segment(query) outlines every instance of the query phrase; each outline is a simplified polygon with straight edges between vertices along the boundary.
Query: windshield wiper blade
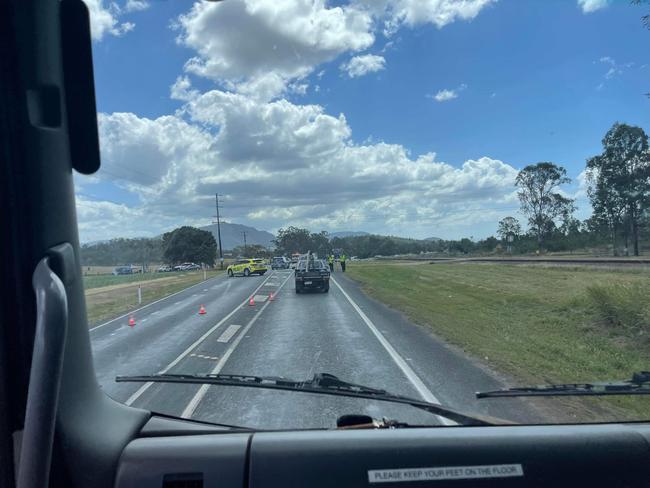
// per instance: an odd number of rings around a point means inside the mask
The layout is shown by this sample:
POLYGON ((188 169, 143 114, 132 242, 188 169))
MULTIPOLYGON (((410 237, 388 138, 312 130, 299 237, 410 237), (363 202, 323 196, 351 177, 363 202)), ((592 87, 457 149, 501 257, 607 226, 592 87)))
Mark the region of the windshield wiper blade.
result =
POLYGON ((477 414, 467 414, 448 407, 400 395, 392 394, 382 389, 377 389, 344 381, 333 375, 325 373, 321 373, 308 380, 298 381, 280 377, 213 374, 159 374, 143 376, 116 376, 116 382, 153 382, 199 384, 206 384, 228 386, 236 386, 293 391, 359 398, 405 404, 418 408, 466 426, 513 424, 509 421, 477 414))
POLYGON ((499 390, 480 392, 475 393, 477 398, 517 397, 530 396, 598 396, 621 395, 650 395, 650 370, 633 373, 631 380, 604 382, 565 384, 553 384, 536 386, 511 388, 499 390))

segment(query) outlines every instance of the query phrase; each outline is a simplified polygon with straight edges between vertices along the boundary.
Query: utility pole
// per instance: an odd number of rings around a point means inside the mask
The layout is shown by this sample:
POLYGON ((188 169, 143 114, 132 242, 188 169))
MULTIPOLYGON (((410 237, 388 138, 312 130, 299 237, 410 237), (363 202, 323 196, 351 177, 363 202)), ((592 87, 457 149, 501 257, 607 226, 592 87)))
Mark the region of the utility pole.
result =
POLYGON ((219 193, 215 194, 216 200, 217 221, 218 235, 218 243, 220 263, 220 269, 223 269, 224 260, 223 257, 222 245, 221 241, 220 224, 220 214, 218 194, 219 193))
POLYGON ((246 231, 242 231, 244 246, 244 254, 247 255, 247 250, 246 235, 246 231))

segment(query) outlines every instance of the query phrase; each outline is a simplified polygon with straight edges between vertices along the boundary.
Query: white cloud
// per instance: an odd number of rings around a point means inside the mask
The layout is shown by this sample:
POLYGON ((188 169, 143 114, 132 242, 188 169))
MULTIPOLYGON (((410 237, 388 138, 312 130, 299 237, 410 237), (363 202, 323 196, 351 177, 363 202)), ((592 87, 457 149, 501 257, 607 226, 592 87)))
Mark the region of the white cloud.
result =
POLYGON ((126 12, 142 11, 148 9, 150 6, 149 2, 145 0, 127 0, 124 8, 126 12))
MULTIPOLYGON (((84 1, 89 10, 92 40, 99 41, 106 35, 120 36, 132 30, 136 25, 131 22, 120 22, 119 17, 123 11, 117 4, 111 3, 107 8, 103 0, 84 0, 84 1)), ((128 6, 130 2, 127 2, 126 10, 129 11, 128 6)), ((145 3, 137 0, 134 3, 145 3)))
POLYGON ((223 3, 197 2, 188 13, 179 18, 179 42, 197 51, 197 56, 189 60, 185 67, 188 72, 220 81, 228 80, 234 82, 266 76, 270 72, 285 80, 304 76, 312 71, 315 66, 332 59, 345 52, 365 49, 373 44, 372 20, 368 12, 354 6, 328 7, 323 0, 286 0, 274 2, 263 0, 242 0, 223 3))
MULTIPOLYGON (((328 115, 319 105, 296 105, 284 100, 265 102, 242 94, 214 90, 191 97, 179 115, 149 119, 126 113, 103 114, 99 117, 103 168, 98 175, 137 197, 138 203, 126 206, 112 202, 83 203, 87 208, 79 214, 82 241, 122 235, 152 235, 181 224, 209 222, 213 195, 217 191, 225 195, 229 219, 269 229, 291 224, 307 226, 315 230, 360 226, 371 231, 432 235, 442 225, 452 230, 485 218, 480 209, 510 204, 516 170, 511 165, 486 157, 468 160, 460 168, 437 160, 434 153, 413 157, 402 145, 381 143, 354 144, 346 117, 328 115), (101 226, 102 220, 111 221, 111 211, 118 225, 101 226)), ((92 192, 94 182, 84 181, 84 195, 92 192)))
POLYGON ((454 90, 445 89, 438 91, 434 97, 433 97, 436 101, 441 102, 448 101, 457 98, 457 92, 454 90))
POLYGON ((582 9, 583 13, 591 13, 606 7, 609 3, 609 0, 578 0, 578 6, 582 9))
POLYGON ((98 115, 102 169, 109 179, 129 190, 145 202, 156 198, 172 189, 175 194, 182 196, 185 188, 192 185, 194 171, 205 169, 212 150, 213 138, 209 133, 195 125, 190 124, 175 116, 164 116, 153 120, 139 117, 130 113, 115 113, 98 115))
MULTIPOLYGON (((604 80, 610 80, 621 75, 627 70, 632 67, 635 63, 630 62, 619 64, 616 60, 609 56, 604 56, 599 59, 599 62, 606 65, 607 70, 604 74, 604 80)), ((605 85, 604 81, 597 85, 596 90, 601 90, 605 85)))
POLYGON ((227 83, 227 86, 239 93, 255 98, 261 101, 265 101, 273 99, 285 93, 287 86, 287 80, 279 74, 273 71, 268 72, 236 84, 227 83))
POLYGON ((346 72, 349 77, 352 78, 358 77, 372 72, 376 72, 385 69, 385 59, 381 56, 368 54, 366 55, 356 56, 352 58, 347 62, 342 64, 340 67, 341 70, 346 72))
POLYGON ((305 95, 307 92, 309 85, 308 83, 301 83, 297 82, 289 85, 289 89, 292 93, 300 95, 305 95))
POLYGON ((199 92, 191 87, 191 82, 187 76, 180 76, 170 88, 170 95, 172 99, 184 101, 188 101, 198 96, 199 92))
POLYGON ((457 20, 470 20, 475 18, 483 8, 498 0, 370 0, 357 0, 357 3, 365 5, 378 18, 383 19, 385 35, 393 35, 403 24, 412 27, 424 24, 432 24, 439 28, 443 27, 457 20))
POLYGON ((467 84, 461 84, 460 86, 454 89, 444 89, 440 90, 434 95, 425 95, 428 97, 433 99, 438 102, 443 102, 452 100, 458 98, 460 92, 467 88, 467 84))
MULTIPOLYGON (((497 0, 352 0, 347 4, 332 7, 324 0, 239 0, 230 2, 196 2, 189 12, 179 17, 175 25, 179 33, 177 41, 197 53, 184 64, 186 73, 213 79, 224 88, 246 94, 254 93, 253 86, 262 87, 257 98, 268 100, 285 94, 287 85, 297 79, 303 79, 314 72, 320 64, 333 60, 345 53, 357 53, 374 45, 376 29, 381 25, 392 34, 403 25, 411 27, 430 22, 440 28, 457 20, 469 20, 475 18, 482 9, 497 0)), ((380 55, 354 56, 345 66, 351 77, 383 69, 386 61, 380 55)))

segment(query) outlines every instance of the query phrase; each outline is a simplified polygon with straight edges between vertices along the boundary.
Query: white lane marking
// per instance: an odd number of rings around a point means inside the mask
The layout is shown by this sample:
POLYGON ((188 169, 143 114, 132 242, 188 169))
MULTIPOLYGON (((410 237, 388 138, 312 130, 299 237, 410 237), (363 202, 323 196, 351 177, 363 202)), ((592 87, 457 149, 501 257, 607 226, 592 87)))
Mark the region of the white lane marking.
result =
POLYGON ((191 355, 190 353, 190 357, 195 357, 204 359, 215 360, 215 361, 219 359, 217 356, 212 356, 200 354, 196 354, 192 353, 191 355))
MULTIPOLYGON (((441 403, 428 388, 424 383, 381 333, 374 324, 361 309, 338 283, 333 277, 329 280, 335 284, 365 323, 407 378, 425 401, 432 403, 441 403)), ((437 415, 440 422, 446 425, 458 425, 453 421, 437 415)))
MULTIPOLYGON (((272 302, 266 302, 249 322, 243 330, 242 332, 229 347, 210 373, 211 374, 218 374, 221 370, 235 349, 265 309, 272 302)), ((207 392, 210 385, 206 384, 203 384, 182 412, 180 416, 184 418, 190 418, 207 392)), ((289 276, 281 283, 278 293, 280 290, 288 280, 290 276, 289 276)))
MULTIPOLYGON (((130 315, 138 312, 155 304, 179 294, 185 292, 190 289, 200 285, 205 285, 205 281, 192 285, 172 294, 159 299, 134 310, 126 313, 120 316, 91 328, 88 330, 91 332, 114 322, 122 319, 130 315)), ((207 280, 206 281, 213 280, 225 276, 225 274, 221 274, 207 280)), ((157 311, 152 313, 159 313, 157 311)))
POLYGON ((264 302, 268 299, 268 295, 262 295, 258 294, 254 296, 254 301, 257 302, 264 302))
MULTIPOLYGON (((186 349, 174 360, 163 369, 159 371, 159 374, 163 374, 167 372, 177 364, 210 335, 231 317, 244 305, 249 301, 246 299, 239 305, 238 305, 227 315, 200 337, 186 349)), ((124 403, 128 406, 132 405, 144 392, 154 384, 153 382, 147 382, 141 386, 138 390, 127 399, 124 403)), ((262 285, 260 285, 253 293, 257 292, 262 285)))
POLYGON ((224 343, 228 343, 229 341, 241 327, 240 325, 232 324, 222 333, 222 334, 217 340, 217 342, 224 343))

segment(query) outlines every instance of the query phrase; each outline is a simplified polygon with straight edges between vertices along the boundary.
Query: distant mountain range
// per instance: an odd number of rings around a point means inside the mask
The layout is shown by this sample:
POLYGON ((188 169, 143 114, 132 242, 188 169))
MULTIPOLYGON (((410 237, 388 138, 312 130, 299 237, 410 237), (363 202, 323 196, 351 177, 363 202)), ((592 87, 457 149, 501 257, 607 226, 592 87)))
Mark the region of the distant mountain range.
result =
MULTIPOLYGON (((231 250, 236 247, 243 245, 243 232, 246 232, 246 240, 247 244, 258 244, 270 248, 274 247, 272 240, 276 237, 272 233, 241 224, 227 223, 221 223, 221 239, 224 250, 231 250)), ((364 231, 340 231, 329 233, 330 239, 337 237, 340 238, 366 236, 372 235, 364 231)), ((210 231, 214 236, 215 240, 218 240, 217 229, 216 224, 205 226, 200 229, 210 231)), ((84 243, 84 246, 90 247, 109 243, 109 240, 97 240, 84 243)), ((436 237, 429 237, 421 240, 430 241, 438 241, 442 239, 436 237)), ((395 239, 407 239, 394 236, 395 239)))
MULTIPOLYGON (((335 232, 329 233, 330 238, 338 237, 340 238, 351 237, 364 236, 373 235, 367 232, 361 231, 342 231, 340 232, 335 232)), ((428 237, 423 239, 413 239, 416 240, 431 241, 435 242, 443 239, 436 237, 428 237)), ((396 236, 388 236, 393 238, 398 239, 410 240, 412 238, 407 238, 396 236)), ((382 236, 384 235, 376 234, 375 235, 382 236)))
POLYGON ((343 231, 339 232, 335 232, 329 233, 330 238, 331 238, 340 237, 338 238, 351 237, 362 236, 371 235, 367 232, 361 231, 343 231))
MULTIPOLYGON (((231 250, 238 246, 243 246, 243 232, 246 232, 246 243, 249 245, 256 244, 268 247, 273 247, 272 241, 276 236, 266 231, 261 231, 249 226, 231 223, 221 223, 221 237, 222 245, 224 250, 231 250)), ((213 234, 216 241, 218 242, 217 224, 201 227, 200 229, 209 231, 213 234)))

